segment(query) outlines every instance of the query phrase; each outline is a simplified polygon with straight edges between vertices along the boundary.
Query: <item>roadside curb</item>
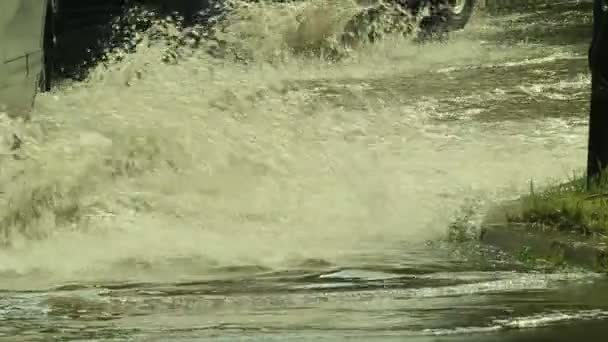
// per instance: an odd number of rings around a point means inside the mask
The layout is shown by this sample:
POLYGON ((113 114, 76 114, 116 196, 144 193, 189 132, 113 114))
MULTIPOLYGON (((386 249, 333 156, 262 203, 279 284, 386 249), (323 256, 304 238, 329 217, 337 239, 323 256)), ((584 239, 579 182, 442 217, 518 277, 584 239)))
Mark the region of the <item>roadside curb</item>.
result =
POLYGON ((567 264, 580 267, 598 272, 608 272, 608 246, 605 242, 590 238, 584 239, 577 235, 539 229, 532 227, 528 224, 499 223, 495 224, 486 224, 481 228, 480 241, 484 244, 492 246, 512 255, 540 258, 555 264, 567 264))

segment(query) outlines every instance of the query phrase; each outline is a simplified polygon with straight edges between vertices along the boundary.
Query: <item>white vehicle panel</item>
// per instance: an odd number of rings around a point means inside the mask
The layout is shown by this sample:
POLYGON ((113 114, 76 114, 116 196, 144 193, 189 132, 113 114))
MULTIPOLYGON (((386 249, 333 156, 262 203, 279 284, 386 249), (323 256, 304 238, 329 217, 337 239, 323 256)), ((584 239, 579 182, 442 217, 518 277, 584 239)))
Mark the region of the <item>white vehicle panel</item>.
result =
POLYGON ((0 111, 8 112, 11 116, 18 116, 28 112, 31 107, 38 88, 38 81, 43 68, 43 51, 42 51, 47 0, 0 0, 0 111))

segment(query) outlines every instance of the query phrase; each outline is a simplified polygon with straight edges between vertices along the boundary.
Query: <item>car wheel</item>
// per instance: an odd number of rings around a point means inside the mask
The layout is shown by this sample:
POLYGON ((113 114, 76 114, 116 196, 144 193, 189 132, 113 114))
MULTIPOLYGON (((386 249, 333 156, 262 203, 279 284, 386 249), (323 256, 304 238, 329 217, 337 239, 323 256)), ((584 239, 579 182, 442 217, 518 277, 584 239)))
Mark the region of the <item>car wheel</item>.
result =
POLYGON ((447 0, 449 10, 448 23, 448 30, 459 30, 464 28, 470 19, 473 13, 475 6, 475 0, 447 0))

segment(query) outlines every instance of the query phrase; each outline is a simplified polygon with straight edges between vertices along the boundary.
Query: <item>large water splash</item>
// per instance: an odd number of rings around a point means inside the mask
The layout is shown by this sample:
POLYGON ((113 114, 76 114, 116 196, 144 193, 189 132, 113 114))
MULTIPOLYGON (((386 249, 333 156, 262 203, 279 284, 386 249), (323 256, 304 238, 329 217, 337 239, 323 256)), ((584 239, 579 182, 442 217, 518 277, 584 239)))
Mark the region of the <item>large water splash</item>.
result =
POLYGON ((289 268, 312 259, 341 264, 352 262, 351 255, 369 250, 402 253, 402 243, 414 243, 443 236, 452 212, 460 206, 463 197, 495 189, 497 185, 548 174, 541 155, 526 142, 514 147, 508 136, 498 138, 474 124, 466 127, 432 123, 438 98, 407 96, 410 90, 424 85, 433 88, 434 80, 416 80, 416 75, 428 74, 428 70, 482 63, 496 63, 530 51, 517 49, 499 50, 458 36, 449 44, 420 46, 396 35, 373 45, 362 45, 337 62, 320 54, 301 54, 294 47, 332 41, 344 13, 350 11, 346 1, 329 2, 311 1, 298 5, 243 5, 226 20, 219 34, 245 58, 215 58, 204 49, 181 45, 177 63, 166 63, 168 40, 154 38, 154 29, 182 37, 180 28, 166 23, 141 34, 133 54, 116 54, 92 70, 85 83, 68 83, 39 97, 30 124, 2 120, 3 150, 0 174, 0 273, 7 286, 92 279, 201 278, 224 266, 257 266, 275 269, 289 268), (539 167, 506 169, 506 161, 495 159, 496 153, 508 154, 515 148, 520 162, 539 167), (298 17, 316 21, 298 33, 298 17), (21 142, 19 149, 12 149, 16 136, 21 142))

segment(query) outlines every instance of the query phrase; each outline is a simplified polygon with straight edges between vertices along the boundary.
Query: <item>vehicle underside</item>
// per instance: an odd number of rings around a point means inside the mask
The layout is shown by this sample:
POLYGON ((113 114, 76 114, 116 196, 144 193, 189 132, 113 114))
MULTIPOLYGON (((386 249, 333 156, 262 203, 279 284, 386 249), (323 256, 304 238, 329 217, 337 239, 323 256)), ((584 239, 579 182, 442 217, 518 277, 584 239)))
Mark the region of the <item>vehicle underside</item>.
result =
MULTIPOLYGON (((204 24, 212 17, 218 16, 230 9, 221 2, 211 0, 49 0, 45 27, 44 50, 44 62, 45 68, 41 90, 50 90, 52 80, 63 78, 82 79, 86 74, 87 67, 96 63, 102 58, 107 50, 116 40, 116 25, 131 9, 145 7, 158 16, 176 15, 181 17, 184 25, 204 24)), ((397 7, 408 15, 420 15, 425 12, 420 23, 421 32, 430 37, 436 33, 460 29, 465 26, 473 10, 475 0, 391 0, 365 7, 349 24, 351 37, 365 35, 371 41, 378 39, 378 33, 365 29, 379 16, 386 12, 389 7, 397 7)), ((302 0, 270 0, 276 2, 293 2, 302 0)), ((256 3, 261 0, 248 0, 256 3)))

